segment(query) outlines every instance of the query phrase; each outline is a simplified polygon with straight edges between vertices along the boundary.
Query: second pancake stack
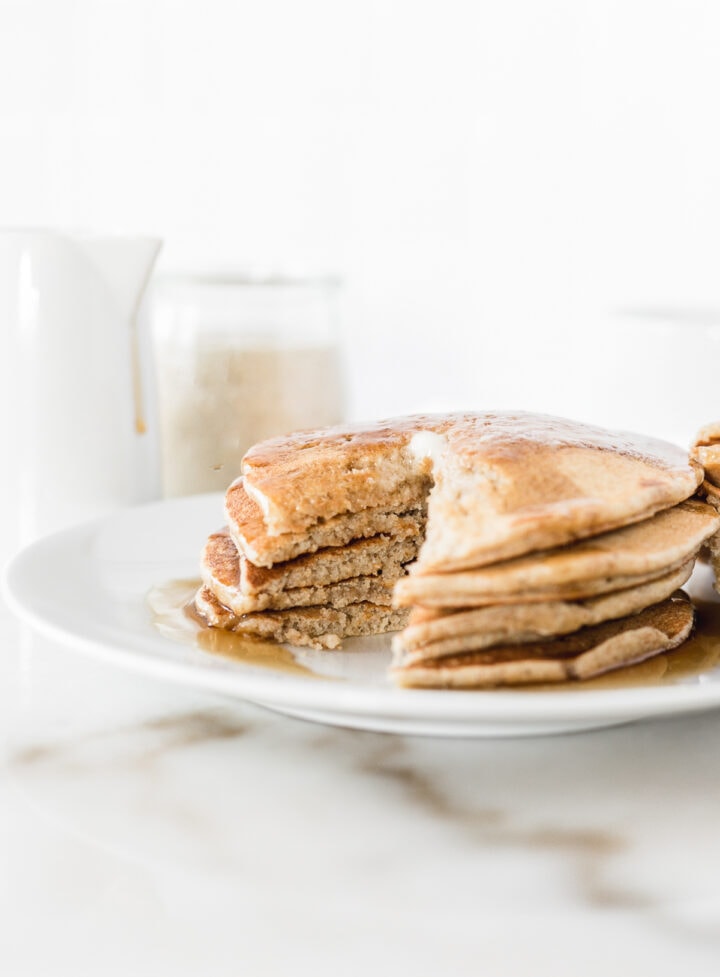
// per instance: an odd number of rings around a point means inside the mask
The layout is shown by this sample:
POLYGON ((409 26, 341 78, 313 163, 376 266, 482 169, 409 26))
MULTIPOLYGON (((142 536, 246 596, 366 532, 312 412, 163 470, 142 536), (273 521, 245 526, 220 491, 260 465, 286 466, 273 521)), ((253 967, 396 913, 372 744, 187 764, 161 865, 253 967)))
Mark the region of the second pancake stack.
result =
POLYGON ((394 678, 400 685, 422 687, 488 687, 586 678, 675 647, 687 638, 693 626, 693 608, 684 594, 676 592, 689 578, 700 546, 720 528, 720 519, 711 507, 697 500, 688 500, 635 524, 559 548, 456 573, 413 573, 398 582, 394 599, 399 606, 412 608, 408 626, 394 640, 394 678))
MULTIPOLYGON (((714 422, 705 426, 699 431, 692 448, 692 456, 704 469, 704 479, 700 492, 716 511, 720 512, 720 422, 714 422)), ((720 593, 720 530, 707 540, 707 550, 714 573, 714 588, 720 593)))

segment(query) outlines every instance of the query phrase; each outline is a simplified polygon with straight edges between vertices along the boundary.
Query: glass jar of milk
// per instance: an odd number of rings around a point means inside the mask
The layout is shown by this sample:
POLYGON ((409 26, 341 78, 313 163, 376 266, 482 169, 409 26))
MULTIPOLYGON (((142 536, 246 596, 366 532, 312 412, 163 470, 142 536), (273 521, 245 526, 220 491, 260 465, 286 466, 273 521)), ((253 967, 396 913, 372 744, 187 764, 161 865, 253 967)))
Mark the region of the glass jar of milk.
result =
POLYGON ((332 279, 309 279, 272 276, 217 275, 164 277, 157 282, 154 297, 153 330, 160 428, 163 492, 168 497, 225 489, 240 472, 242 455, 255 442, 295 430, 339 423, 343 415, 343 392, 338 334, 339 281, 332 279))

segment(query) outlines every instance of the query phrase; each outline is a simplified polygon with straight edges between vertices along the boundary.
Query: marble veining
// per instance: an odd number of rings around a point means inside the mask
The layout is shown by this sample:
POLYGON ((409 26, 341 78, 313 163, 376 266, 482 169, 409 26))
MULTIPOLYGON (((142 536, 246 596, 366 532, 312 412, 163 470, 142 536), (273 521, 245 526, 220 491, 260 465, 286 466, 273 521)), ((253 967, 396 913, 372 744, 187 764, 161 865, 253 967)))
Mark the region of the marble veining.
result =
POLYGON ((30 744, 9 753, 7 763, 10 768, 28 766, 45 763, 57 764, 79 770, 91 767, 88 763, 83 764, 78 756, 85 746, 98 746, 113 740, 136 740, 138 755, 131 754, 128 758, 129 763, 147 763, 172 751, 219 740, 231 739, 244 735, 249 725, 219 711, 207 709, 150 718, 137 723, 117 728, 94 730, 71 740, 30 744))
POLYGON ((373 774, 382 776, 401 786, 411 802, 424 808, 430 815, 446 822, 450 827, 461 832, 471 844, 496 850, 505 848, 522 849, 543 849, 569 861, 575 880, 577 897, 584 903, 616 907, 649 905, 653 902, 639 894, 614 890, 602 882, 602 870, 605 860, 623 849, 626 845, 621 838, 612 832, 568 827, 539 827, 521 828, 511 826, 506 813, 498 810, 469 810, 454 806, 451 800, 439 792, 431 780, 409 767, 393 764, 373 769, 373 774))
POLYGON ((0 971, 13 977, 147 974, 172 977, 305 974, 315 977, 394 973, 551 977, 606 977, 607 972, 714 977, 720 957, 720 787, 720 713, 571 736, 487 741, 439 740, 354 732, 290 720, 261 709, 150 681, 84 660, 37 639, 21 642, 0 618, 0 634, 6 653, 0 660, 0 864, 0 971))

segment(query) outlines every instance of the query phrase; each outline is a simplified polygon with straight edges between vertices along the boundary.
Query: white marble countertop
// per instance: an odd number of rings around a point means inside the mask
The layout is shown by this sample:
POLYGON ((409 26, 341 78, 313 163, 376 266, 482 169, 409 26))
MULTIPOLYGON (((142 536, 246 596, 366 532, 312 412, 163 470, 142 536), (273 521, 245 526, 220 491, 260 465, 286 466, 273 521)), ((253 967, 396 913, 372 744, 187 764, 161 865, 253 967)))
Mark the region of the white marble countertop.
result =
POLYGON ((153 682, 76 656, 16 627, 0 607, 0 895, 0 972, 8 977, 244 975, 501 975, 714 975, 720 972, 720 712, 577 735, 530 739, 462 741, 402 738, 322 727, 273 715, 260 709, 153 682))

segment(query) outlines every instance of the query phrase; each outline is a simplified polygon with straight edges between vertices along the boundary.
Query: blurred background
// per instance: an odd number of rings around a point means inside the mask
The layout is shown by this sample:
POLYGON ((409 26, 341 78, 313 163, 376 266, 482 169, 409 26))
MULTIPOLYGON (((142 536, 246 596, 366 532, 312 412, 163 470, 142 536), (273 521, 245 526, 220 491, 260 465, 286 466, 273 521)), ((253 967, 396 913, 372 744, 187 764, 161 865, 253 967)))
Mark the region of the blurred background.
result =
POLYGON ((0 211, 3 223, 155 233, 164 239, 159 272, 215 267, 339 275, 343 279, 342 317, 348 412, 354 419, 445 407, 527 407, 666 432, 684 439, 712 413, 714 377, 720 364, 720 139, 716 117, 720 77, 720 6, 713 0, 512 0, 503 3, 417 0, 262 0, 0 0, 0 211))

